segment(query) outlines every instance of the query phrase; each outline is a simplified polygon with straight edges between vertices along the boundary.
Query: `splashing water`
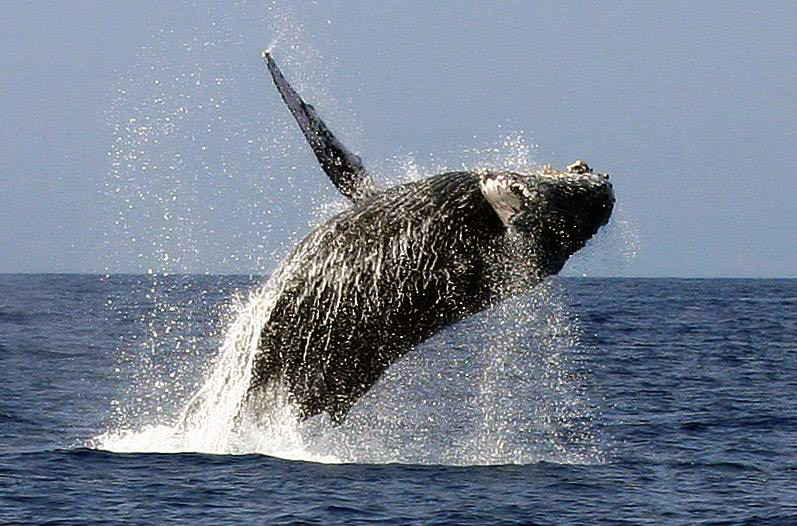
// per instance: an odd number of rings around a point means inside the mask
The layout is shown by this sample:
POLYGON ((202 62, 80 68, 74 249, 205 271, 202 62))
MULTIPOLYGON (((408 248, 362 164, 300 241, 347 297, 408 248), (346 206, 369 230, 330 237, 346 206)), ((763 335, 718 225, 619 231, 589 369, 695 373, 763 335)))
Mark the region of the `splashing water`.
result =
POLYGON ((248 300, 241 303, 202 386, 172 423, 115 430, 96 437, 90 446, 120 452, 201 452, 217 454, 265 454, 283 458, 325 462, 451 464, 456 465, 526 463, 542 461, 565 463, 592 463, 602 461, 602 446, 591 430, 595 412, 572 369, 572 354, 577 351, 578 333, 554 284, 547 282, 527 295, 507 301, 432 338, 391 367, 381 381, 355 405, 343 425, 335 426, 324 416, 299 423, 285 393, 275 389, 256 406, 245 404, 260 328, 278 292, 267 285, 253 292, 248 300))
MULTIPOLYGON (((202 452, 220 454, 260 453, 285 458, 325 462, 390 462, 471 465, 539 462, 588 463, 601 462, 603 448, 591 428, 597 414, 573 369, 572 356, 578 352, 577 324, 568 314, 562 293, 550 282, 544 282, 528 294, 504 302, 433 337, 391 367, 380 382, 355 405, 342 425, 335 426, 324 416, 299 423, 285 393, 275 389, 255 404, 246 401, 261 329, 282 290, 283 276, 289 276, 301 262, 289 259, 266 283, 235 303, 223 340, 199 390, 168 423, 129 426, 97 437, 90 445, 115 451, 202 452)), ((511 163, 530 152, 524 148, 506 151, 511 163)), ((524 144, 522 140, 503 141, 503 144, 524 144)), ((426 171, 411 163, 412 171, 426 171)))
MULTIPOLYGON (((256 404, 246 400, 261 329, 281 292, 280 274, 290 274, 290 266, 282 268, 267 282, 226 308, 210 310, 202 320, 214 320, 221 338, 212 327, 196 333, 196 313, 206 299, 187 282, 159 279, 160 275, 200 268, 237 272, 243 266, 261 272, 275 263, 264 240, 274 233, 296 239, 296 232, 281 222, 312 205, 306 220, 317 225, 344 206, 342 199, 324 200, 298 189, 292 176, 306 159, 305 147, 292 122, 280 112, 270 112, 268 121, 248 111, 263 101, 240 101, 240 93, 258 93, 264 82, 261 70, 243 77, 254 65, 237 63, 229 57, 257 57, 249 45, 219 12, 210 13, 206 40, 161 30, 144 49, 141 65, 121 79, 107 117, 116 139, 109 153, 111 168, 106 190, 114 222, 108 232, 109 241, 126 240, 130 252, 152 279, 142 281, 150 308, 140 319, 147 332, 141 339, 142 358, 135 362, 125 350, 120 358, 133 363, 128 383, 147 386, 149 397, 131 388, 128 397, 114 401, 115 420, 108 431, 91 440, 88 446, 122 452, 201 452, 217 454, 262 454, 321 462, 476 464, 530 463, 539 461, 587 463, 601 462, 603 447, 592 430, 597 415, 572 364, 578 351, 578 324, 568 314, 562 293, 550 282, 439 333, 389 368, 383 378, 355 405, 342 425, 335 426, 324 416, 299 423, 285 393, 276 388, 256 404), (203 345, 217 349, 195 385, 197 354, 203 345), (177 290, 196 298, 183 303, 169 298, 177 290), (180 49, 179 55, 161 53, 163 48, 180 49), (209 247, 215 259, 208 265, 209 247), (226 203, 239 203, 233 212, 226 203)), ((301 26, 287 9, 271 4, 261 20, 273 36, 265 47, 279 47, 294 84, 311 100, 322 102, 337 131, 350 138, 361 133, 351 114, 336 111, 340 106, 324 89, 324 60, 303 35, 301 26)), ((375 164, 390 186, 447 170, 485 167, 523 172, 535 169, 534 147, 521 131, 454 155, 454 161, 419 162, 412 154, 375 164)), ((113 316, 125 305, 119 297, 110 308, 113 316)))
POLYGON ((602 444, 591 429, 596 413, 573 372, 571 355, 577 342, 576 331, 552 285, 547 283, 528 295, 507 301, 434 337, 393 365, 380 382, 354 406, 341 427, 330 427, 321 419, 305 424, 305 435, 314 450, 332 451, 345 462, 438 464, 455 465, 525 464, 543 461, 561 463, 594 463, 603 461, 602 444))

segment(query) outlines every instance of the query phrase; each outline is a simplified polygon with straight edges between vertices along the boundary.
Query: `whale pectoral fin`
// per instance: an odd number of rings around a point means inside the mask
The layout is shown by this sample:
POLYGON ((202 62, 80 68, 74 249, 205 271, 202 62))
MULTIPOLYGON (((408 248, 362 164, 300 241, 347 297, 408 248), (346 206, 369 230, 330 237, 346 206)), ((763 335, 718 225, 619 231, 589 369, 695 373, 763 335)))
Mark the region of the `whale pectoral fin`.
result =
POLYGON ((262 55, 270 72, 278 91, 299 125, 304 135, 323 169, 341 193, 355 202, 363 199, 373 192, 374 186, 372 179, 363 166, 360 157, 347 149, 332 133, 316 112, 314 107, 304 101, 285 79, 269 52, 265 50, 262 55))
POLYGON ((519 194, 517 189, 512 187, 507 179, 500 174, 486 172, 480 174, 480 188, 486 200, 492 207, 504 225, 508 227, 512 224, 513 219, 523 210, 525 205, 523 197, 519 194))

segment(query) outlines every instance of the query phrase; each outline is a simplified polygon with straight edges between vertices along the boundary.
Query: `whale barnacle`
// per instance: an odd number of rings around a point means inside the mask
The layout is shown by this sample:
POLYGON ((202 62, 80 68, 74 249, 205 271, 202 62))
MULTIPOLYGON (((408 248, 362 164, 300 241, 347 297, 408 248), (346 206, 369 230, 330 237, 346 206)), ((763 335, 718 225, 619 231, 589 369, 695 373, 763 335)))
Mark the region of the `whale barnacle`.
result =
POLYGON ((577 174, 592 173, 594 172, 588 165, 585 161, 579 159, 574 162, 566 167, 568 172, 577 174))

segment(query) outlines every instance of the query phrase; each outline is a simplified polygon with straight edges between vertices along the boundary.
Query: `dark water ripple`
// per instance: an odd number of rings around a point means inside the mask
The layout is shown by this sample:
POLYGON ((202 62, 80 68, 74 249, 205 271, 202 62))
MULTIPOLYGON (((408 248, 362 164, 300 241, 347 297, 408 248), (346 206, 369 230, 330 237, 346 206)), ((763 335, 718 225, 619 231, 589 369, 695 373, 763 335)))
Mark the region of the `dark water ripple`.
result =
POLYGON ((781 481, 768 479, 773 474, 738 463, 659 463, 648 461, 616 463, 602 466, 569 466, 552 464, 476 467, 378 465, 323 465, 254 456, 224 457, 190 454, 140 454, 124 455, 77 449, 6 456, 1 466, 8 479, 0 519, 10 522, 32 523, 45 516, 50 524, 84 524, 100 517, 109 522, 138 524, 149 520, 161 524, 192 522, 203 524, 258 522, 271 524, 312 523, 412 523, 593 524, 597 521, 632 524, 648 523, 737 524, 768 518, 774 524, 788 524, 797 514, 792 502, 793 492, 777 492, 778 484, 786 482, 787 473, 778 474, 781 481), (688 489, 703 486, 700 493, 688 489))
MULTIPOLYGON (((589 465, 546 463, 498 466, 338 465, 284 460, 261 455, 121 454, 83 448, 86 441, 105 429, 121 384, 135 379, 119 365, 143 358, 116 354, 147 335, 147 316, 178 316, 191 320, 180 337, 195 339, 195 345, 174 352, 205 353, 218 344, 217 330, 224 322, 224 306, 234 290, 246 290, 259 280, 251 277, 191 277, 0 275, 0 524, 363 524, 618 524, 783 525, 797 522, 797 280, 564 279, 559 282, 579 329, 577 371, 590 397, 600 405, 599 427, 608 447, 606 462, 589 465), (151 296, 153 279, 168 280, 179 302, 151 296)), ((153 362, 151 368, 159 373, 198 374, 201 363, 172 371, 172 365, 153 362)), ((451 348, 459 351, 463 340, 451 334, 451 348)))

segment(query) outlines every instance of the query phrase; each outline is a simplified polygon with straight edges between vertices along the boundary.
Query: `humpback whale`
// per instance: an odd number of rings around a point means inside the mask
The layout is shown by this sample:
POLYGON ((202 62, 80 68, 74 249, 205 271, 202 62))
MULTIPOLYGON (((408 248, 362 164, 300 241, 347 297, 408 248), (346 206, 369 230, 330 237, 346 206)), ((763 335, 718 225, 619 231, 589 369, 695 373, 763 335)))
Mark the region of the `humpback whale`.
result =
POLYGON ((610 218, 615 199, 608 175, 593 172, 584 161, 577 161, 560 171, 547 166, 528 174, 499 170, 453 171, 388 188, 380 188, 363 165, 362 160, 336 138, 314 108, 293 89, 268 51, 262 55, 277 89, 327 176, 352 205, 323 223, 298 243, 270 278, 276 294, 275 303, 267 315, 260 336, 247 397, 259 397, 275 386, 283 386, 302 420, 323 413, 340 423, 354 403, 377 382, 393 362, 441 329, 481 311, 505 297, 525 291, 561 269, 570 255, 581 248, 610 218))

